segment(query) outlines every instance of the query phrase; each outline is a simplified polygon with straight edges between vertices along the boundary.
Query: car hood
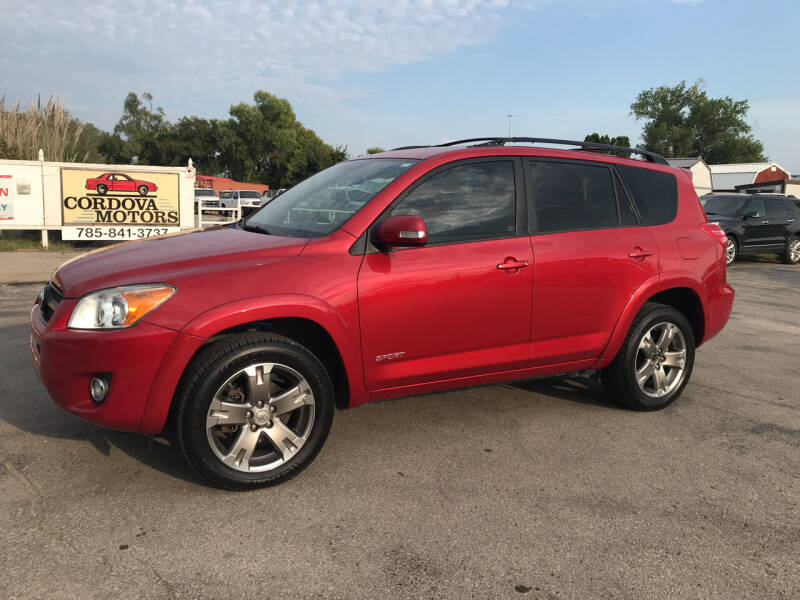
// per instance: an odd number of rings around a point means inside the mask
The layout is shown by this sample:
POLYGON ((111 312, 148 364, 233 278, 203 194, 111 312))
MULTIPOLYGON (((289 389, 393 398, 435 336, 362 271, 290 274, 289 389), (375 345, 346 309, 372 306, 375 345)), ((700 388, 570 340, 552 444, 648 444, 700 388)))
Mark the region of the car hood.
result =
POLYGON ((245 231, 239 228, 222 227, 203 231, 175 234, 149 240, 123 243, 91 252, 64 263, 57 271, 56 279, 66 298, 77 298, 91 291, 123 285, 146 283, 168 283, 184 277, 202 275, 216 271, 240 270, 294 257, 300 254, 308 239, 280 237, 245 231))

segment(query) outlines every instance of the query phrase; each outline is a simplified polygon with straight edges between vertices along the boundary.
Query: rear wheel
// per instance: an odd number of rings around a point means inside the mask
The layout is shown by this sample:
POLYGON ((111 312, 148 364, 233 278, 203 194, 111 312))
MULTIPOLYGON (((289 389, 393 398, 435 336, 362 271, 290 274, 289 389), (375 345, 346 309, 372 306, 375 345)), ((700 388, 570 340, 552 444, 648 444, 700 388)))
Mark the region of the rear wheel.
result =
POLYGON ((656 410, 666 407, 678 397, 690 378, 693 366, 695 350, 695 339, 690 325, 682 313, 669 306, 647 302, 634 320, 619 353, 603 373, 603 379, 611 396, 628 407, 637 410, 656 410))
POLYGON ((179 444, 189 465, 202 477, 217 486, 229 489, 242 490, 281 483, 297 474, 311 462, 323 445, 331 425, 334 405, 332 384, 324 367, 311 352, 289 339, 279 335, 255 333, 227 338, 208 347, 193 361, 184 377, 176 409, 176 431, 179 444))
POLYGON ((781 256, 782 263, 795 265, 800 263, 800 237, 794 236, 790 238, 785 251, 781 256))

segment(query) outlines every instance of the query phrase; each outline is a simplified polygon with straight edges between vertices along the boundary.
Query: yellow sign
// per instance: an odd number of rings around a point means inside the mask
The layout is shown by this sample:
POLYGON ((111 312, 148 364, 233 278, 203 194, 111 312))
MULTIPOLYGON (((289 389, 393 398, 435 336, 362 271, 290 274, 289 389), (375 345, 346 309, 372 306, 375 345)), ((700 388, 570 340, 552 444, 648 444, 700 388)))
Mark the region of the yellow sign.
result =
POLYGON ((61 168, 63 226, 102 226, 179 227, 179 174, 129 171, 104 171, 61 168))

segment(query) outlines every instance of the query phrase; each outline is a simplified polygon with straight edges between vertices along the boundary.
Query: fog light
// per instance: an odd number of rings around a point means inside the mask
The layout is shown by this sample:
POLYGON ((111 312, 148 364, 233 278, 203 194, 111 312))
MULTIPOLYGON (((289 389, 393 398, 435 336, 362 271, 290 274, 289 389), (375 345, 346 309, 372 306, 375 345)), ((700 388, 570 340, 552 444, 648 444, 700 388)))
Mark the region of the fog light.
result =
POLYGON ((89 389, 92 401, 96 404, 102 404, 107 396, 109 384, 106 378, 101 376, 95 376, 90 380, 89 389))

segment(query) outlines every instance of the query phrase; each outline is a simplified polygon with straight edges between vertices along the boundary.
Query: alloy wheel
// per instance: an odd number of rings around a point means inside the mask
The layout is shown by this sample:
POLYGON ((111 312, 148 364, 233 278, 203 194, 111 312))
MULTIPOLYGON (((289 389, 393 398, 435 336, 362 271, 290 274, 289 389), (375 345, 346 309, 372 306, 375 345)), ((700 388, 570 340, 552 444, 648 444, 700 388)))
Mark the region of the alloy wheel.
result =
POLYGON ((301 374, 286 365, 275 363, 258 363, 243 368, 230 377, 221 385, 211 401, 206 418, 206 436, 212 452, 222 463, 235 470, 249 473, 269 471, 282 465, 294 457, 307 441, 314 423, 315 400, 309 384, 301 374))
POLYGON ((726 264, 729 265, 735 261, 737 249, 735 240, 729 237, 726 243, 726 264))
POLYGON ((685 338, 679 327, 673 323, 667 322, 661 322, 649 328, 641 339, 635 357, 635 377, 640 390, 647 396, 651 398, 660 398, 670 393, 679 387, 684 378, 687 355, 687 348, 685 338))
POLYGON ((792 263, 796 263, 800 262, 800 239, 796 239, 791 242, 789 246, 788 251, 789 258, 792 263))

